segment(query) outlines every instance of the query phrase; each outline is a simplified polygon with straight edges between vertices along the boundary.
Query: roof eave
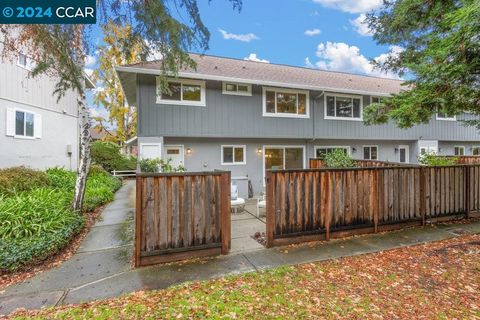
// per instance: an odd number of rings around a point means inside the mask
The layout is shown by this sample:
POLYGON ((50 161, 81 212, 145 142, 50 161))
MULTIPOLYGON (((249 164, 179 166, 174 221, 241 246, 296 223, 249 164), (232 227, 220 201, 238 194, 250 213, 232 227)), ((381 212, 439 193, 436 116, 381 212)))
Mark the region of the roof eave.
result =
MULTIPOLYGON (((304 85, 291 83, 270 81, 256 80, 240 78, 212 75, 187 72, 178 72, 178 77, 193 79, 198 79, 218 81, 229 81, 241 83, 280 87, 318 91, 328 91, 342 93, 379 96, 390 96, 392 93, 385 93, 351 89, 318 86, 304 85)), ((122 72, 156 75, 161 75, 161 70, 136 67, 126 67, 120 66, 115 69, 122 72)))

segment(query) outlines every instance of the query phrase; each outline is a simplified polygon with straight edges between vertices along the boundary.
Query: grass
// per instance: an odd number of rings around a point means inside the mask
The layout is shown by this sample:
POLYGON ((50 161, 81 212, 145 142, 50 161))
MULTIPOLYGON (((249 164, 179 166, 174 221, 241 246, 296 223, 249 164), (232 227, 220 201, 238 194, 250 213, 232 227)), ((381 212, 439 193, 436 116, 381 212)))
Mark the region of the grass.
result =
MULTIPOLYGON (((74 172, 58 168, 49 169, 46 173, 24 168, 13 168, 0 173, 0 180, 3 178, 11 188, 4 188, 0 190, 0 272, 10 272, 36 263, 57 252, 67 245, 76 234, 81 231, 85 221, 81 214, 74 212, 70 209, 76 176, 74 172), (24 176, 38 178, 27 181, 24 176)), ((101 205, 113 200, 115 191, 121 186, 121 182, 104 171, 93 167, 88 179, 84 207, 84 211, 91 211, 101 205)))
POLYGON ((291 267, 282 267, 271 270, 232 276, 221 279, 190 283, 158 291, 138 292, 117 298, 78 305, 57 307, 38 311, 19 311, 11 317, 18 319, 179 319, 185 318, 196 319, 325 319, 418 319, 474 319, 480 317, 480 264, 479 253, 480 235, 474 235, 422 245, 383 252, 291 267), (453 277, 448 274, 455 269, 453 277))

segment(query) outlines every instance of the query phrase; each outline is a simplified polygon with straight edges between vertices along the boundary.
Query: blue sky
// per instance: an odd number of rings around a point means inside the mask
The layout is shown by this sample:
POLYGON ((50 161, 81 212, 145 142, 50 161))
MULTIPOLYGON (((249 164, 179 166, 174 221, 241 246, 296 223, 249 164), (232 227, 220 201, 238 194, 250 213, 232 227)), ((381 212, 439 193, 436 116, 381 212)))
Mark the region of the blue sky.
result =
POLYGON ((223 0, 214 0, 209 3, 201 0, 200 11, 204 22, 211 31, 210 50, 206 53, 243 59, 253 53, 258 58, 275 63, 313 67, 364 74, 379 75, 377 71, 371 69, 367 60, 381 56, 389 51, 388 47, 377 45, 369 34, 366 26, 358 23, 364 13, 381 6, 382 0, 244 0, 241 12, 234 11, 229 1, 223 0))
MULTIPOLYGON (((378 46, 372 38, 367 27, 363 24, 359 23, 366 12, 377 9, 381 6, 383 0, 243 0, 242 11, 233 10, 232 5, 228 0, 199 0, 201 18, 211 33, 209 54, 243 59, 247 58, 264 60, 266 62, 347 72, 377 76, 395 77, 391 74, 382 74, 371 66, 369 59, 384 59, 391 49, 395 52, 399 47, 378 46)), ((95 108, 94 115, 105 115, 105 111, 100 108, 95 108)), ((90 68, 95 65, 96 58, 92 56, 90 68)))

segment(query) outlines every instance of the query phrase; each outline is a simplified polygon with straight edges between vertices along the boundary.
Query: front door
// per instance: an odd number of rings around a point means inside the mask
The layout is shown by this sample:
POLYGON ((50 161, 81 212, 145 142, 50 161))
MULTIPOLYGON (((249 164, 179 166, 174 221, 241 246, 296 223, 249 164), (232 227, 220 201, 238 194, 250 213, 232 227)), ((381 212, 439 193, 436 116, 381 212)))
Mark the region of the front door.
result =
POLYGON ((398 147, 399 153, 399 157, 398 162, 403 163, 409 163, 409 146, 407 145, 399 145, 399 149, 398 147))
POLYGON ((174 146, 170 145, 171 146, 165 146, 165 159, 166 161, 171 160, 170 164, 175 168, 179 166, 184 166, 184 149, 183 145, 178 145, 174 146))

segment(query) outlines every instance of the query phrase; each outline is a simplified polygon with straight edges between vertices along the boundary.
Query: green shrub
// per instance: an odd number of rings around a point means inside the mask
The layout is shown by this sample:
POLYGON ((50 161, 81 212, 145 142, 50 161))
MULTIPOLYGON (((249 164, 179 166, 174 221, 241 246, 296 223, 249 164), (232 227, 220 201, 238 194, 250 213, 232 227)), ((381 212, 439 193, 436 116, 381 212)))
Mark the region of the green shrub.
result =
POLYGON ((70 197, 68 193, 61 190, 48 188, 40 188, 27 192, 23 192, 12 195, 14 196, 0 198, 0 239, 15 239, 42 235, 44 233, 53 232, 75 219, 74 214, 69 210, 70 197))
MULTIPOLYGON (((84 217, 70 210, 70 205, 72 200, 76 177, 76 173, 60 168, 48 169, 46 175, 47 187, 39 187, 26 191, 17 191, 4 195, 0 195, 0 270, 10 271, 43 259, 59 250, 69 243, 72 237, 81 230, 84 224, 84 217)), ((111 175, 100 167, 93 166, 89 173, 84 202, 84 211, 92 211, 97 207, 113 200, 115 191, 121 187, 121 181, 111 175)))
POLYGON ((16 239, 0 240, 0 271, 13 271, 23 266, 31 264, 44 259, 57 252, 68 244, 74 235, 81 231, 84 225, 84 218, 79 215, 73 214, 70 223, 62 226, 53 232, 31 237, 16 239))
POLYGON ((428 166, 448 166, 457 164, 459 160, 459 157, 450 157, 438 156, 437 154, 433 153, 425 153, 418 156, 418 160, 420 164, 428 166))
POLYGON ((92 143, 91 148, 92 163, 99 165, 109 172, 111 172, 114 170, 132 170, 136 169, 136 158, 131 156, 125 156, 120 153, 120 146, 112 142, 96 141, 92 143))
POLYGON ((157 158, 155 159, 143 159, 139 161, 139 164, 141 172, 149 173, 166 172, 185 172, 186 168, 185 167, 181 165, 177 167, 172 166, 171 163, 171 159, 167 160, 169 161, 165 161, 162 159, 157 158))
POLYGON ((74 190, 76 177, 76 172, 70 171, 58 167, 54 167, 56 168, 51 168, 47 170, 47 174, 50 182, 50 186, 54 188, 65 190, 74 190))
POLYGON ((23 167, 12 167, 14 168, 0 169, 0 195, 7 195, 12 194, 16 192, 27 191, 37 188, 47 187, 49 185, 49 181, 48 177, 44 172, 23 167))
POLYGON ((336 149, 331 152, 327 153, 324 158, 325 166, 328 168, 347 168, 354 167, 356 166, 355 161, 354 159, 343 150, 339 149, 336 149))

